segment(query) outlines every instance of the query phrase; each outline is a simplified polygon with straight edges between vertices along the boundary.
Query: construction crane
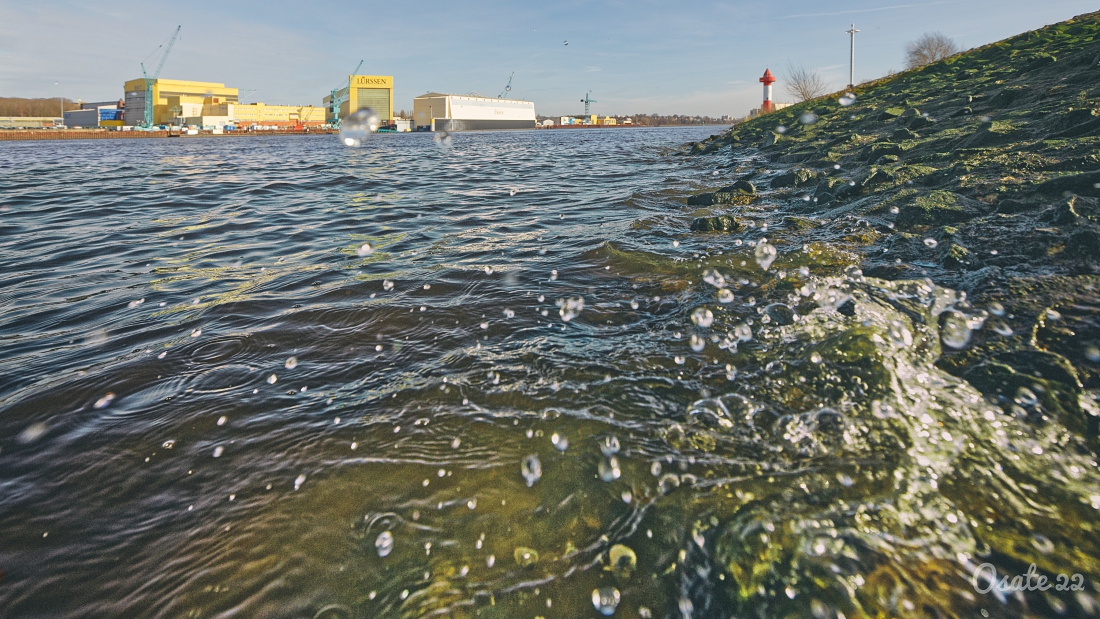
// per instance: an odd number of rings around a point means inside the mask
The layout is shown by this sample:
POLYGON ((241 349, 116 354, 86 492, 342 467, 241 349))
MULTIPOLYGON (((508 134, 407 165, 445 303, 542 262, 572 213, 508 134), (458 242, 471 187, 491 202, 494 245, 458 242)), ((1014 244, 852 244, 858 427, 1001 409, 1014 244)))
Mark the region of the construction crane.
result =
MULTIPOLYGON (((350 95, 350 83, 346 87, 337 88, 332 90, 330 98, 332 108, 333 120, 331 124, 335 127, 339 127, 341 122, 340 115, 340 107, 347 99, 350 95), (341 95, 341 89, 343 89, 343 93, 341 95)), ((351 75, 357 75, 364 61, 362 59, 351 75)))
POLYGON ((144 116, 140 127, 147 129, 152 128, 154 123, 154 111, 155 101, 153 101, 153 85, 159 76, 169 54, 179 34, 181 27, 178 25, 176 29, 168 40, 164 51, 152 76, 147 73, 143 61, 141 64, 145 86, 145 95, 144 116))
POLYGON ((585 109, 584 113, 585 117, 588 117, 590 113, 590 103, 595 103, 598 101, 590 99, 590 93, 587 93, 585 98, 580 101, 585 104, 585 109))
POLYGON ((508 92, 509 93, 511 89, 512 80, 514 75, 514 71, 510 76, 506 86, 504 90, 497 98, 502 100, 508 92))

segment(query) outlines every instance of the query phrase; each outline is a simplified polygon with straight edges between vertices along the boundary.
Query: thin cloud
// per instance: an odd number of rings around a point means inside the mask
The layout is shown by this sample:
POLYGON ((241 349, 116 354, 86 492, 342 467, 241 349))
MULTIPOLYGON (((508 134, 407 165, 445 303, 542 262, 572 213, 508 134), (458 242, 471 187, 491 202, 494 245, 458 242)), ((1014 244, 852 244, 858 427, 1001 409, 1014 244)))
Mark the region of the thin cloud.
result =
POLYGON ((818 13, 798 14, 785 16, 784 19, 800 18, 807 17, 820 17, 884 11, 907 8, 931 6, 936 5, 952 3, 954 0, 942 0, 937 2, 896 5, 866 9, 860 9, 832 12, 818 13))

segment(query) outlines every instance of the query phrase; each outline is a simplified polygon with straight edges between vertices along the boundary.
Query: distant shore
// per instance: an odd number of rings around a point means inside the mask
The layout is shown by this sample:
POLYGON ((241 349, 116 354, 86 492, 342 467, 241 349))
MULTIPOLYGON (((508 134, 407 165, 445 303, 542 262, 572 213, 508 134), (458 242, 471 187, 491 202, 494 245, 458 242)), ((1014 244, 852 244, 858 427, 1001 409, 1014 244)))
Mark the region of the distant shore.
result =
MULTIPOLYGON (((99 129, 29 129, 25 130, 8 130, 0 131, 0 141, 45 141, 68 140, 131 139, 164 138, 179 138, 188 139, 208 137, 222 138, 264 136, 305 135, 330 135, 338 133, 337 129, 329 129, 254 131, 228 131, 216 134, 209 131, 203 131, 196 135, 189 135, 166 131, 114 131, 99 129)), ((695 125, 650 125, 630 124, 628 125, 569 125, 535 126, 538 130, 555 129, 611 129, 634 128, 663 128, 697 126, 695 125)), ((712 125, 716 127, 726 127, 729 125, 712 125)))
POLYGON ((0 141, 42 141, 65 140, 165 138, 232 137, 286 135, 302 135, 335 134, 337 130, 327 129, 293 130, 259 131, 230 131, 216 134, 209 131, 201 132, 196 135, 182 135, 178 132, 160 131, 116 131, 89 129, 69 129, 65 130, 45 129, 31 129, 27 130, 18 130, 0 131, 0 141))

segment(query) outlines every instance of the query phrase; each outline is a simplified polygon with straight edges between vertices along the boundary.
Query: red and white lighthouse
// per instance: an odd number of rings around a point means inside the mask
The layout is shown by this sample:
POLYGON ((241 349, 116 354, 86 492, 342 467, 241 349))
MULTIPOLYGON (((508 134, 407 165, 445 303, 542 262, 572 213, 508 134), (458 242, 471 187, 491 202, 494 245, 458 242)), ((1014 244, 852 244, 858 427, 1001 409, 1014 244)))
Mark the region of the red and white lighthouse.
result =
POLYGON ((764 75, 759 80, 763 85, 763 101, 761 109, 761 113, 768 113, 774 111, 774 108, 772 98, 772 84, 776 82, 776 79, 769 69, 766 68, 764 75))

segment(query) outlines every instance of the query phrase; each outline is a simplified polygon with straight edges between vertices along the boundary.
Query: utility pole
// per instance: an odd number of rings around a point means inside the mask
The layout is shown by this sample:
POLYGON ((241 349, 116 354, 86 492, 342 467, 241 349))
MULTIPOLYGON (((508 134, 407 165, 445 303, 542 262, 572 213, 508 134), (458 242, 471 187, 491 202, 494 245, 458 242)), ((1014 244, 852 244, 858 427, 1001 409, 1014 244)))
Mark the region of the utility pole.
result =
MULTIPOLYGON (((64 106, 63 99, 59 93, 59 104, 61 112, 61 126, 63 127, 65 126, 64 117, 64 106)), ((55 86, 59 86, 59 82, 55 82, 55 86)))
POLYGON ((855 28, 854 23, 853 23, 848 31, 846 31, 850 36, 851 41, 850 48, 850 78, 849 89, 854 88, 854 46, 855 34, 861 31, 855 28))

